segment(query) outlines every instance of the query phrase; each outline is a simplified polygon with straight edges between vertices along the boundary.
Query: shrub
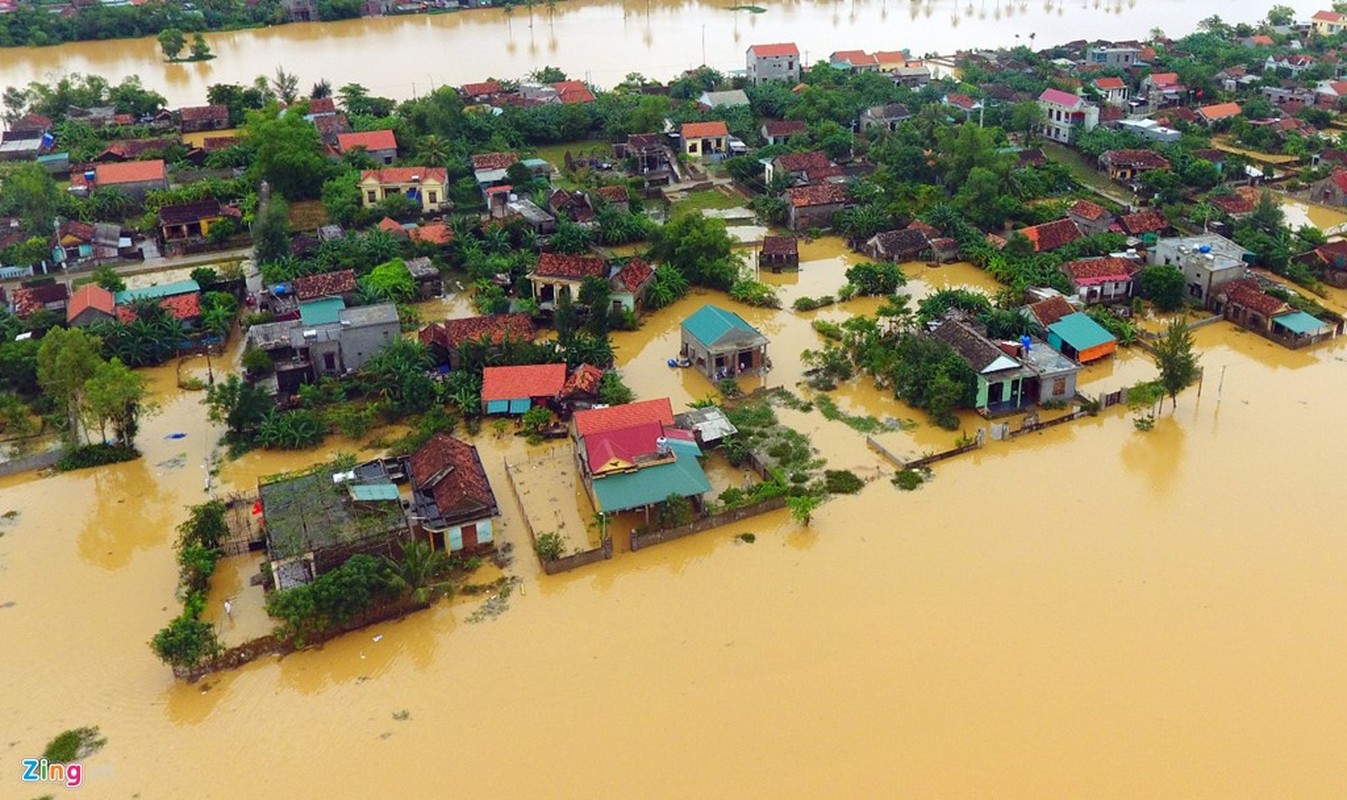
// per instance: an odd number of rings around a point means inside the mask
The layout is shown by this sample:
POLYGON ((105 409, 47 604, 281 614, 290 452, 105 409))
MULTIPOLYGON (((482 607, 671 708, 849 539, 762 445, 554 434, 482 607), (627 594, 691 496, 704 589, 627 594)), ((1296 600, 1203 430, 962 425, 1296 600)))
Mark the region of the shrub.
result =
POLYGON ((920 471, 913 469, 904 469, 896 474, 893 479, 893 483, 901 489, 905 491, 912 491, 919 487, 925 480, 924 476, 920 471))
POLYGON ((845 470, 825 470, 825 490, 831 494, 855 494, 863 488, 864 482, 852 472, 845 470))
POLYGON ((65 731, 53 739, 44 750, 42 757, 52 763, 66 763, 87 758, 106 744, 106 738, 102 737, 98 727, 83 727, 65 731))
POLYGON ((191 668, 218 654, 221 648, 213 626, 186 611, 157 633, 151 641, 151 646, 162 661, 172 666, 191 668))
POLYGON ((134 460, 142 455, 134 447, 123 444, 98 443, 81 447, 69 452, 58 461, 56 466, 59 471, 72 471, 134 460))
POLYGON ((565 548, 565 542, 559 534, 550 531, 536 535, 535 550, 541 561, 554 561, 563 555, 565 548))
POLYGON ((325 437, 326 427, 321 418, 316 412, 306 409, 298 409, 284 412, 270 412, 262 423, 258 433, 258 440, 265 448, 298 450, 313 447, 321 443, 325 437))
POLYGON ((265 351, 255 347, 249 347, 242 353, 241 363, 247 374, 260 376, 272 373, 274 366, 271 358, 265 351))

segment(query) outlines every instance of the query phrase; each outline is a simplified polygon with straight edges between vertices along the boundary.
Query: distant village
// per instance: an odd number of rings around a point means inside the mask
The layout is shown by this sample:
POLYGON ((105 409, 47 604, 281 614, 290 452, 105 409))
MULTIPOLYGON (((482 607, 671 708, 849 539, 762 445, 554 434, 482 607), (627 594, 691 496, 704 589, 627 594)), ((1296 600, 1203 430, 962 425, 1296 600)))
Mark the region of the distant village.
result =
MULTIPOLYGON (((1209 19, 1191 36, 966 52, 932 60, 901 51, 840 51, 810 66, 795 43, 754 43, 734 70, 701 67, 662 83, 635 73, 608 90, 546 68, 521 80, 491 78, 399 103, 354 84, 303 91, 283 69, 248 86, 214 85, 203 105, 171 109, 134 81, 116 86, 75 76, 8 90, 0 159, 0 362, 1 419, 14 429, 62 425, 39 386, 37 358, 52 331, 94 336, 104 358, 138 368, 243 344, 203 390, 229 450, 311 448, 333 433, 356 438, 387 422, 411 430, 380 459, 332 463, 262 481, 213 553, 266 550, 263 584, 279 594, 312 584, 364 553, 396 560, 411 542, 464 564, 496 552, 502 503, 517 507, 544 570, 558 572, 614 557, 610 524, 622 517, 632 550, 782 507, 803 525, 827 496, 860 489, 857 476, 820 467, 805 439, 777 422, 772 406, 825 406, 837 382, 864 379, 951 431, 970 409, 1000 438, 1120 402, 1082 393, 1076 376, 1133 345, 1155 354, 1162 375, 1151 388, 1175 396, 1198 378, 1187 330, 1210 324, 1234 325, 1290 349, 1312 347, 1343 332, 1344 317, 1326 287, 1347 287, 1347 185, 1346 14, 1323 10, 1304 23, 1275 13, 1256 25, 1209 19), (695 375, 708 400, 680 409, 667 397, 636 397, 618 368, 611 333, 638 327, 678 306, 678 346, 659 357, 671 375, 695 375), (804 374, 772 381, 771 331, 752 314, 799 315, 867 295, 884 299, 878 312, 837 325, 813 321, 819 344, 803 355, 804 374), (783 304, 766 274, 813 269, 801 249, 832 236, 853 253, 835 295, 783 304), (960 263, 983 269, 1001 290, 943 289, 915 302, 903 293, 904 267, 960 263), (474 440, 484 428, 529 439, 532 465, 506 464, 506 487, 490 478, 474 440), (579 486, 588 505, 565 532, 535 507, 549 486, 579 486), (747 484, 714 489, 705 462, 715 457, 752 476, 747 484), (423 318, 443 298, 462 299, 463 316, 423 318), (1188 358, 1174 383, 1166 359, 1188 358)), ((944 453, 915 461, 886 456, 908 481, 944 453)), ((949 452, 981 446, 981 429, 949 452)))

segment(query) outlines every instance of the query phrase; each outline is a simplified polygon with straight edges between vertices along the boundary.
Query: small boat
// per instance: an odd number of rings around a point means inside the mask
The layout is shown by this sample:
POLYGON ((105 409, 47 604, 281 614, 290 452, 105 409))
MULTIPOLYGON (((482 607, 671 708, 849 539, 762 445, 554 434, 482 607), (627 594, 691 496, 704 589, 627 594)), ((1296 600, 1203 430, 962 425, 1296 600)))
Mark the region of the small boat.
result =
POLYGON ((686 368, 691 366, 691 362, 689 358, 683 357, 676 358, 671 358, 667 360, 667 365, 672 368, 686 368))

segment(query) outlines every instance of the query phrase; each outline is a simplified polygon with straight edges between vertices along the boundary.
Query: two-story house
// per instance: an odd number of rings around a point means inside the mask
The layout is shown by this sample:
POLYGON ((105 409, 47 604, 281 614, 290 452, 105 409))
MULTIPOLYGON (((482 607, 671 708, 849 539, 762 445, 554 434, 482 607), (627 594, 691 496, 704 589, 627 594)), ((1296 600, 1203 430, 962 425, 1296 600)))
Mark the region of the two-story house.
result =
POLYGON ((1078 96, 1064 91, 1048 88, 1039 96, 1038 102, 1044 114, 1043 133, 1049 139, 1063 143, 1071 143, 1079 131, 1088 131, 1097 127, 1099 119, 1099 109, 1078 96))
POLYGON ((746 54, 747 77, 754 85, 769 81, 784 81, 794 83, 800 80, 800 56, 798 48, 794 43, 778 43, 775 44, 754 45, 748 48, 746 54))
POLYGON ((446 169, 433 167, 388 167, 381 169, 362 171, 360 185, 362 204, 365 208, 373 207, 386 198, 395 195, 402 195, 416 202, 424 213, 432 213, 443 209, 447 204, 445 193, 448 178, 446 169))

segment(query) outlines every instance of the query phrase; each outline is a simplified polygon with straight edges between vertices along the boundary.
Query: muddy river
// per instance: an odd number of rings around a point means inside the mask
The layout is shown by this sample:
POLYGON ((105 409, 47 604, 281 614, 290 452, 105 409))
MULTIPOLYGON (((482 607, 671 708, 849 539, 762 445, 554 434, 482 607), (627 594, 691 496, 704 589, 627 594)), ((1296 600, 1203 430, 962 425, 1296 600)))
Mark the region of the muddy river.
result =
MULTIPOLYGON (((1347 790, 1347 720, 1346 547, 1341 535, 1334 425, 1347 379, 1347 348, 1341 340, 1297 353, 1218 324, 1196 332, 1208 377, 1144 434, 1118 409, 938 464, 932 481, 911 494, 877 479, 859 495, 827 502, 806 530, 778 512, 552 578, 539 574, 502 477, 503 458, 526 458, 528 446, 515 437, 478 439, 505 513, 500 535, 522 553, 510 570, 524 580, 501 615, 473 623, 481 599, 464 599, 336 640, 320 650, 264 660, 193 686, 176 683, 145 643, 177 610, 172 540, 185 506, 203 499, 213 439, 196 395, 178 392, 172 367, 151 371, 163 411, 145 423, 142 460, 87 473, 0 479, 0 546, 0 797, 30 798, 46 792, 19 782, 20 764, 64 728, 98 724, 109 744, 85 763, 102 771, 81 790, 95 798, 432 797, 447 791, 485 797, 1341 797, 1347 790)), ((676 408, 711 391, 702 378, 664 366, 682 317, 707 300, 736 305, 712 294, 691 297, 616 339, 626 376, 640 396, 672 395, 676 408)), ((870 300, 804 314, 739 309, 772 339, 770 385, 795 385, 801 349, 820 346, 808 320, 840 317, 870 300)), ((783 412, 837 468, 889 473, 853 430, 814 413, 783 412)), ((249 560, 222 564, 212 605, 237 596, 233 623, 210 611, 231 642, 262 628, 249 560)), ((910 448, 937 449, 956 436, 863 384, 839 389, 838 404, 854 413, 917 419, 910 448)), ((836 289, 847 260, 828 242, 807 247, 801 275, 776 277, 787 299, 836 289)), ((222 492, 313 461, 318 454, 254 454, 223 466, 212 487, 222 492)), ((1081 383, 1104 390, 1150 374, 1146 358, 1128 352, 1081 383)), ((988 285, 976 269, 910 269, 913 295, 944 285, 988 285)), ((362 443, 331 441, 326 450, 360 450, 362 443)))
MULTIPOLYGON (((217 58, 203 63, 165 64, 156 39, 85 42, 42 48, 6 48, 0 55, 0 88, 70 71, 100 74, 114 81, 135 74, 175 106, 202 103, 207 85, 218 83, 247 83, 282 66, 298 75, 302 88, 324 77, 335 87, 358 81, 377 94, 400 98, 423 94, 435 86, 483 80, 489 76, 516 78, 549 63, 602 86, 612 86, 632 71, 663 80, 704 62, 721 69, 744 69, 744 50, 754 43, 797 41, 807 64, 844 49, 891 50, 907 48, 916 55, 1025 43, 1038 46, 1084 38, 1144 38, 1153 27, 1180 36, 1217 10, 1229 21, 1253 21, 1264 16, 1271 0, 1238 0, 1215 9, 1211 4, 1181 0, 834 0, 827 2, 762 3, 764 14, 727 10, 731 3, 661 0, 565 0, 550 11, 540 2, 531 14, 522 6, 508 16, 498 10, 287 25, 266 29, 210 34, 206 37, 217 58)), ((1292 3, 1307 18, 1318 6, 1292 3)))

